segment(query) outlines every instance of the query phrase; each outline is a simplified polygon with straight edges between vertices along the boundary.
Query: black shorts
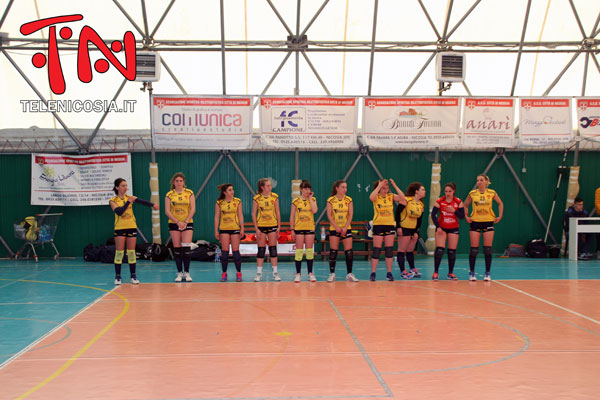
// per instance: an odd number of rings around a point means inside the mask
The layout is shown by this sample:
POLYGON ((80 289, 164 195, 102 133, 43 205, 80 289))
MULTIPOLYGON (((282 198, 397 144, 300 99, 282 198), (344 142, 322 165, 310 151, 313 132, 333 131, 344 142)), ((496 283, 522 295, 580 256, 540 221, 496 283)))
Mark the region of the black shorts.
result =
POLYGON ((340 233, 336 232, 338 231, 332 230, 330 231, 329 232, 329 236, 340 237, 341 239, 352 238, 352 232, 349 230, 347 230, 345 235, 343 237, 340 231, 340 233))
POLYGON ((226 234, 233 235, 240 234, 240 229, 236 229, 238 230, 219 230, 219 234, 226 234))
POLYGON ((396 231, 394 226, 392 225, 374 225, 372 229, 373 231, 373 235, 376 236, 382 236, 393 235, 396 231))
POLYGON ((313 230, 294 230, 294 233, 297 235, 314 235, 315 233, 315 231, 313 230))
POLYGON ((268 234, 274 232, 276 232, 277 228, 277 226, 274 226, 270 227, 258 227, 259 231, 263 233, 264 234, 268 234))
POLYGON ((136 237, 137 235, 137 229, 135 228, 130 228, 126 229, 122 229, 114 230, 114 237, 124 236, 125 237, 136 237))
POLYGON ((493 232, 494 230, 494 221, 478 222, 473 221, 470 225, 470 231, 487 232, 493 232))
POLYGON ((411 236, 415 234, 416 232, 418 235, 418 230, 415 228, 406 228, 398 227, 399 230, 401 230, 401 236, 411 236))
POLYGON ((182 231, 193 230, 193 223, 188 223, 186 227, 182 230, 179 229, 177 224, 175 223, 169 223, 168 226, 169 231, 182 231))
POLYGON ((448 228, 440 227, 446 234, 459 234, 459 227, 452 228, 448 228))

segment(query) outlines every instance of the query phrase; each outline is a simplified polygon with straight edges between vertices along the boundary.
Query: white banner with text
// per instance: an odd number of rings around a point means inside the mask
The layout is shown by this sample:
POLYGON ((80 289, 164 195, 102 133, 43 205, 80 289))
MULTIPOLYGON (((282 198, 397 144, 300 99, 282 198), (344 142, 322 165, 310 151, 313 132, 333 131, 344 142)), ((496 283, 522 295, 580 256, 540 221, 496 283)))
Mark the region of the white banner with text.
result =
POLYGON ((595 98, 588 97, 584 98, 576 98, 577 125, 581 136, 587 138, 595 138, 596 140, 600 140, 600 98, 595 98))
POLYGON ((252 102, 251 97, 204 97, 189 95, 154 95, 152 99, 152 134, 153 144, 156 149, 191 149, 195 150, 216 149, 250 149, 250 140, 252 132, 252 102))
POLYGON ((523 146, 542 146, 566 143, 572 140, 572 127, 571 98, 567 98, 528 97, 528 98, 519 98, 520 106, 519 144, 523 146))
POLYGON ((462 122, 462 145, 466 147, 491 148, 503 147, 508 148, 515 146, 514 139, 514 121, 515 99, 511 98, 495 98, 467 97, 464 102, 462 122))
POLYGON ((363 114, 363 136, 367 145, 379 148, 399 149, 407 147, 431 147, 454 146, 459 144, 459 135, 460 99, 451 97, 427 98, 412 98, 366 97, 364 101, 363 114))
POLYGON ((356 132, 358 108, 357 98, 333 97, 260 97, 260 124, 263 143, 267 146, 288 148, 292 147, 325 149, 330 148, 356 148, 356 132))
POLYGON ((124 178, 128 184, 128 194, 132 193, 131 155, 127 153, 103 154, 83 156, 75 156, 55 154, 39 154, 33 153, 31 157, 31 205, 77 206, 108 205, 108 201, 115 195, 113 191, 115 178, 124 178))

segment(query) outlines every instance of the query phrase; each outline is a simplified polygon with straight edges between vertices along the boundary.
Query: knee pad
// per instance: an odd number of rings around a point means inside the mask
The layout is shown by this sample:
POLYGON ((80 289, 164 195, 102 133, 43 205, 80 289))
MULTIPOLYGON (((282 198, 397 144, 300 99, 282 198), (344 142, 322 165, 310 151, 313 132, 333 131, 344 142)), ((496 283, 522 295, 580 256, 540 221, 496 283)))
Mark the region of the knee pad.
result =
POLYGON ((128 249, 127 252, 128 262, 129 264, 133 264, 136 263, 136 254, 135 250, 131 249, 128 249))
POLYGON ((479 248, 477 247, 471 247, 470 252, 470 257, 476 257, 478 254, 479 248))
POLYGON ((227 263, 229 258, 229 252, 227 251, 222 251, 221 256, 221 262, 223 263, 227 263))
POLYGON ((492 256, 492 247, 484 246, 483 248, 483 252, 485 256, 492 256))
POLYGON ((376 259, 380 259, 379 258, 382 248, 378 247, 380 248, 375 247, 372 251, 372 258, 376 259))
POLYGON ((183 253, 181 247, 175 247, 173 248, 173 252, 175 259, 176 259, 182 255, 183 253))
POLYGON ((124 256, 124 250, 116 250, 114 259, 114 263, 117 264, 121 264, 124 256))
POLYGON ((345 256, 347 260, 353 260, 353 250, 345 250, 345 256))
POLYGON ((385 258, 393 258, 393 247, 387 247, 387 246, 384 248, 385 252, 385 258))
POLYGON ((314 248, 308 248, 310 249, 306 249, 306 256, 307 260, 313 260, 314 258, 314 248))
POLYGON ((239 251, 233 251, 232 253, 234 261, 239 262, 237 261, 241 261, 241 255, 239 251))
POLYGON ((303 255, 303 250, 301 249, 296 249, 295 256, 295 261, 302 261, 303 255))
POLYGON ((330 250, 329 259, 329 261, 335 261, 337 258, 338 254, 338 250, 330 250))
POLYGON ((441 259, 443 257, 444 249, 443 247, 436 247, 434 254, 435 257, 439 257, 441 259))
POLYGON ((456 249, 448 249, 447 252, 449 258, 456 258, 456 249))
POLYGON ((258 247, 257 258, 263 258, 265 257, 266 247, 258 247))
POLYGON ((277 246, 269 246, 269 254, 271 258, 274 258, 278 256, 277 250, 277 246))

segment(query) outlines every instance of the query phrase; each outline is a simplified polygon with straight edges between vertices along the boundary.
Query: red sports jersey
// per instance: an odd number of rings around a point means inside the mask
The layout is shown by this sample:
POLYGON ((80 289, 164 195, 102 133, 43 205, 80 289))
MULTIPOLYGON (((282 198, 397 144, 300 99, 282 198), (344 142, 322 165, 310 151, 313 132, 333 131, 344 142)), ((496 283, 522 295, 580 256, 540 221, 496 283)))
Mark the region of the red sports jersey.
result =
POLYGON ((446 197, 444 196, 436 200, 437 207, 439 208, 440 212, 438 219, 439 224, 441 228, 451 229, 459 227, 459 223, 458 218, 453 212, 446 211, 448 207, 452 207, 457 211, 461 202, 459 198, 455 197, 449 202, 446 201, 446 197))

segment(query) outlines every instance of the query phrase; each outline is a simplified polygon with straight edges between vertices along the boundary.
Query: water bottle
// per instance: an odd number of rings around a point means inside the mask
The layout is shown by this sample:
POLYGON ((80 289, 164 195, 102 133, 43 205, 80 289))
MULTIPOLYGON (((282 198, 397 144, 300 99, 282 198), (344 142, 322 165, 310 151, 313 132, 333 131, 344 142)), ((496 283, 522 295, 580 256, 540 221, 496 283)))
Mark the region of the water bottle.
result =
POLYGON ((323 227, 321 227, 321 241, 325 241, 326 239, 326 235, 325 228, 323 227))
POLYGON ((220 247, 217 247, 215 251, 215 262, 220 262, 221 260, 221 251, 220 247))

